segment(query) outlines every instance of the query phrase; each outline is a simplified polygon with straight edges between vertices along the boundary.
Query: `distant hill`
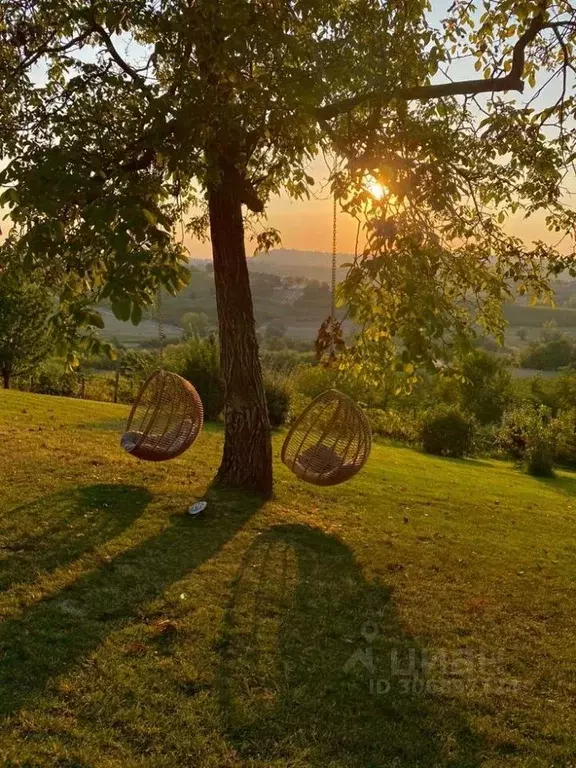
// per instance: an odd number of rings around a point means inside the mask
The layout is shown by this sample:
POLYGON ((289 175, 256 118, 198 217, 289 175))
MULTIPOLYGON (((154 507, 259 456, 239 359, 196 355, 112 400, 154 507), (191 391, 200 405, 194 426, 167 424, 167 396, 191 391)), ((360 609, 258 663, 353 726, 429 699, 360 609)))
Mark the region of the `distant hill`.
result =
MULTIPOLYGON (((331 278, 331 271, 332 257, 331 253, 316 251, 302 251, 291 249, 275 249, 266 254, 259 254, 249 260, 249 271, 257 271, 272 274, 276 274, 282 277, 301 277, 311 280, 318 280, 322 282, 329 282, 331 278)), ((348 262, 354 257, 349 254, 337 254, 337 262, 339 266, 337 272, 338 280, 342 280, 345 276, 347 270, 340 268, 341 264, 348 262)))
MULTIPOLYGON (((305 278, 309 280, 317 280, 321 282, 330 282, 332 257, 331 253, 318 251, 302 251, 294 249, 286 249, 282 248, 273 250, 266 254, 262 253, 248 259, 248 265, 250 272, 258 272, 277 275, 281 277, 305 278)), ((202 269, 211 261, 207 259, 191 259, 191 265, 202 269)), ((354 258, 351 254, 337 254, 337 261, 338 265, 349 262, 354 258)), ((338 280, 344 279, 347 270, 339 266, 337 273, 338 280)))

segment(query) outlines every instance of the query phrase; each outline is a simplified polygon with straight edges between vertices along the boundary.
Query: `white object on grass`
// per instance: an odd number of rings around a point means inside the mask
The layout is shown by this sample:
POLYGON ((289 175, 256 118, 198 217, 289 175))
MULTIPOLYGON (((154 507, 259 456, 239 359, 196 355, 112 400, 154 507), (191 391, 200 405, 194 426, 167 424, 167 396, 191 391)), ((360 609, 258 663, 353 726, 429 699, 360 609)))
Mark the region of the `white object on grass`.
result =
POLYGON ((193 516, 197 516, 206 509, 207 505, 207 501, 200 501, 195 503, 189 508, 188 513, 193 516))

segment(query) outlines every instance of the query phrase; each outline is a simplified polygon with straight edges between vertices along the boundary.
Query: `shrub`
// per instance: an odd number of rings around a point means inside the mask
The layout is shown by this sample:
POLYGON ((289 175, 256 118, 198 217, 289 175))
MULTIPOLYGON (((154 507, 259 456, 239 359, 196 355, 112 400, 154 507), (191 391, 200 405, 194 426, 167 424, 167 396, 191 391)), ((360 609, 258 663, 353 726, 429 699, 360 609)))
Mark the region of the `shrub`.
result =
POLYGON ((559 411, 570 410, 576 402, 576 375, 567 373, 546 380, 538 376, 530 381, 530 390, 527 396, 537 403, 545 405, 550 408, 554 415, 559 411))
MULTIPOLYGON (((116 385, 116 379, 115 375, 105 374, 94 374, 92 375, 84 376, 84 384, 83 391, 85 399, 106 402, 112 402, 114 399, 114 393, 116 385)), ((128 404, 132 402, 139 387, 140 383, 125 375, 121 375, 118 379, 117 402, 128 404)), ((80 389, 79 396, 81 396, 82 386, 80 383, 80 389)))
POLYGON ((474 419, 456 408, 436 408, 424 415, 421 432, 422 445, 425 452, 432 454, 460 458, 473 452, 475 425, 474 419))
POLYGON ((273 428, 277 428, 283 425, 287 422, 290 409, 290 383, 288 378, 278 373, 265 372, 264 377, 265 392, 270 422, 273 428))
POLYGON ((32 392, 39 394, 43 394, 73 397, 77 395, 79 391, 79 379, 77 374, 67 369, 64 364, 54 360, 49 360, 44 363, 34 370, 27 384, 27 388, 32 392))
POLYGON ((209 421, 216 420, 222 412, 224 401, 224 388, 220 370, 219 353, 218 345, 214 341, 192 338, 184 344, 168 347, 165 353, 165 361, 166 368, 173 370, 191 382, 198 392, 203 404, 205 419, 209 421))
POLYGON ((275 350, 261 350, 260 355, 261 362, 264 370, 277 371, 275 372, 289 373, 293 372, 299 365, 313 362, 311 353, 302 353, 291 349, 275 350))
POLYGON ((294 371, 294 389, 306 398, 311 400, 319 395, 327 389, 334 388, 347 395, 355 401, 369 407, 386 408, 396 384, 394 378, 386 374, 382 376, 382 384, 375 388, 361 378, 357 378, 340 371, 320 365, 303 365, 294 371))
POLYGON ((326 390, 335 386, 336 378, 336 372, 321 365, 315 365, 311 366, 302 366, 295 371, 293 379, 294 388, 307 399, 312 400, 326 390))
POLYGON ((502 453, 498 438, 499 432, 499 425, 490 424, 486 425, 479 425, 475 431, 473 453, 478 456, 502 456, 502 453))
MULTIPOLYGON (((205 419, 211 421, 218 419, 223 409, 224 401, 224 386, 221 373, 218 345, 214 341, 193 338, 183 344, 169 346, 165 353, 165 367, 179 374, 191 382, 198 392, 203 404, 205 419)), ((290 407, 290 386, 287 377, 279 373, 265 372, 264 382, 270 420, 272 427, 279 427, 287 421, 290 407)))
POLYGON ((555 459, 557 463, 573 469, 576 468, 576 409, 572 409, 565 411, 559 412, 556 417, 552 420, 551 429, 555 437, 555 459))
POLYGON ((128 350, 122 354, 115 367, 119 367, 122 374, 133 379, 137 383, 143 382, 159 365, 159 359, 157 354, 141 350, 128 350))
POLYGON ((507 368, 506 362, 483 350, 476 350, 465 359, 462 370, 465 381, 459 385, 461 407, 473 415, 480 424, 486 424, 500 422, 504 412, 509 405, 512 398, 512 385, 511 376, 507 368))
POLYGON ((564 337, 556 338, 537 344, 531 344, 528 350, 521 355, 521 367, 542 370, 556 370, 562 367, 568 366, 573 362, 575 352, 574 345, 570 339, 564 337))
POLYGON ((535 407, 525 405, 505 413, 499 437, 499 441, 503 449, 513 458, 517 460, 527 473, 536 476, 551 476, 553 472, 553 464, 557 441, 554 422, 550 417, 550 410, 543 406, 535 407))
POLYGON ((391 410, 386 410, 374 408, 364 410, 369 421, 373 434, 382 437, 399 442, 411 445, 418 443, 421 432, 421 424, 419 418, 414 414, 410 412, 402 412, 391 410))
POLYGON ((504 414, 501 427, 498 434, 498 443, 502 451, 514 460, 519 461, 523 459, 525 455, 527 446, 528 435, 532 418, 533 407, 525 404, 521 406, 508 411, 504 414))

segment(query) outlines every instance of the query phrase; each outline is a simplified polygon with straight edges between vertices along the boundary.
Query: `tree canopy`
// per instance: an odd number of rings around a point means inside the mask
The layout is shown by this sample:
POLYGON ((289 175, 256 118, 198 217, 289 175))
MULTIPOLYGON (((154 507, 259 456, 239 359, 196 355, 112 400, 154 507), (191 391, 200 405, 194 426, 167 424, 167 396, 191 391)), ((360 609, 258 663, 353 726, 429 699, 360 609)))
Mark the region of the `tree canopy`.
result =
POLYGON ((49 318, 54 308, 54 298, 45 286, 32 284, 21 274, 5 266, 0 269, 0 374, 4 388, 8 388, 12 377, 28 373, 48 355, 54 344, 54 339, 49 322, 49 318))
POLYGON ((282 191, 294 197, 307 197, 314 181, 308 171, 310 159, 324 152, 333 163, 332 186, 343 207, 366 227, 367 246, 357 253, 339 294, 362 329, 346 360, 366 377, 382 376, 382 364, 402 367, 409 381, 421 366, 434 367, 468 346, 478 327, 497 334, 503 330, 501 303, 515 291, 542 296, 547 292, 547 276, 570 265, 569 248, 560 253, 543 242, 528 244, 506 233, 507 217, 545 211, 550 230, 573 234, 574 214, 565 203, 564 178, 574 159, 573 47, 576 16, 572 3, 561 0, 455 0, 443 21, 434 22, 428 0, 165 0, 93 0, 83 4, 68 0, 5 0, 0 27, 1 108, 0 155, 7 159, 0 180, 14 226, 9 236, 10 246, 22 250, 28 267, 56 259, 64 272, 62 302, 109 297, 117 316, 137 322, 160 285, 176 292, 185 278, 184 253, 174 234, 182 214, 191 233, 212 236, 225 384, 228 404, 227 437, 237 427, 235 447, 225 451, 224 464, 240 451, 240 426, 245 441, 258 430, 263 439, 250 441, 270 464, 264 401, 244 252, 244 228, 251 230, 259 248, 276 243, 278 235, 263 219, 270 196, 282 191), (474 62, 477 78, 452 80, 459 60, 474 62), (370 179, 383 185, 380 200, 369 194, 370 179))

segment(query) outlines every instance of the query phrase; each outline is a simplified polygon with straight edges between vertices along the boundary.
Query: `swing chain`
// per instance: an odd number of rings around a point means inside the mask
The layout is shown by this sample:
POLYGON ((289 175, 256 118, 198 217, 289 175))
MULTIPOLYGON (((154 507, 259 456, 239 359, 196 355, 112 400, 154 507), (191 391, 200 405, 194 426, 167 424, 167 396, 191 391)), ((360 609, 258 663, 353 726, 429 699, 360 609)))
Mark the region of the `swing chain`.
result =
POLYGON ((159 342, 159 358, 160 364, 162 367, 164 349, 166 342, 166 336, 164 326, 162 307, 161 291, 159 288, 157 295, 157 318, 159 342))
POLYGON ((336 282, 337 264, 336 259, 337 237, 337 201, 336 194, 334 194, 333 201, 333 228, 332 251, 332 263, 331 286, 331 308, 330 315, 333 320, 335 319, 336 289, 336 282))

